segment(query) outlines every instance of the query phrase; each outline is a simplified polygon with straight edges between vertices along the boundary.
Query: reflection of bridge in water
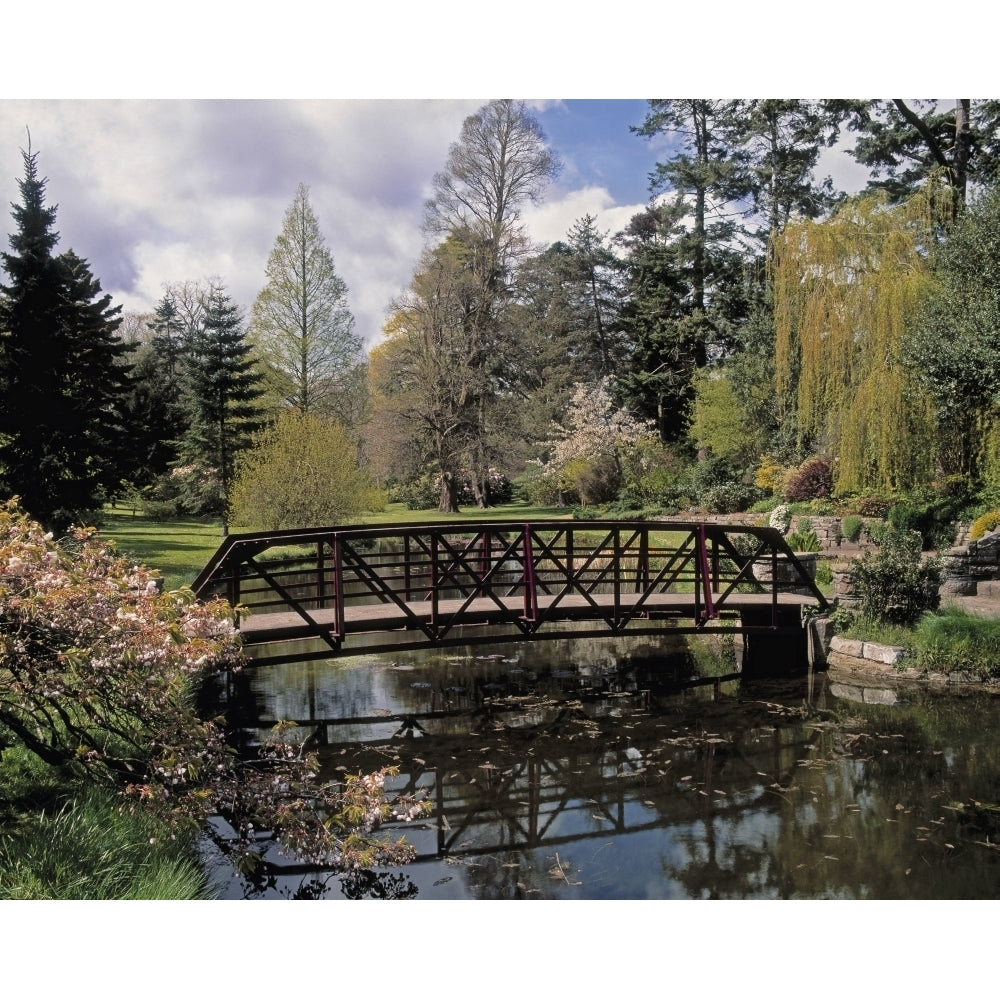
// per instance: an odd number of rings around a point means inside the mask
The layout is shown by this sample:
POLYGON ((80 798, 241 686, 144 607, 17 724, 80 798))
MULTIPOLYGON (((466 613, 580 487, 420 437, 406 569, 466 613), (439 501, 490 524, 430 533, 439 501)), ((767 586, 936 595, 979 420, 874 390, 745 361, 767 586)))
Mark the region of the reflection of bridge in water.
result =
MULTIPOLYGON (((490 857, 496 865, 526 857, 614 837, 670 830, 683 839, 691 824, 741 823, 747 815, 781 813, 784 793, 807 751, 800 710, 784 709, 769 701, 740 704, 738 721, 729 699, 697 698, 681 702, 678 712, 615 711, 594 715, 571 703, 561 705, 544 724, 489 727, 460 736, 433 736, 330 744, 320 749, 323 777, 335 778, 339 772, 364 773, 392 764, 400 772, 387 788, 390 793, 426 795, 434 805, 433 814, 425 823, 390 825, 417 849, 416 864, 447 858, 459 865, 490 857)), ((317 871, 313 866, 277 862, 271 870, 290 877, 317 871)))
POLYGON ((810 575, 775 528, 673 521, 601 521, 471 522, 298 530, 228 536, 192 586, 199 597, 221 595, 251 612, 239 625, 247 648, 258 664, 411 648, 517 640, 590 636, 735 631, 747 637, 747 645, 782 642, 800 658, 805 659, 804 609, 827 606, 810 575), (281 650, 281 643, 313 641, 309 652, 281 650))

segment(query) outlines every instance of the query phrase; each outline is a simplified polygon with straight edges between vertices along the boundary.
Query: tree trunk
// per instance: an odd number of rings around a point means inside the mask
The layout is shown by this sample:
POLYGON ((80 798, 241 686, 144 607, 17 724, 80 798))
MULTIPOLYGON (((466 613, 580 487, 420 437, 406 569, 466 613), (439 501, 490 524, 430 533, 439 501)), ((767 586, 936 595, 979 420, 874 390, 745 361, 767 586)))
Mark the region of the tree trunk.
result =
POLYGON ((460 513, 457 497, 457 483, 453 474, 447 471, 442 471, 440 477, 439 512, 448 513, 460 513))

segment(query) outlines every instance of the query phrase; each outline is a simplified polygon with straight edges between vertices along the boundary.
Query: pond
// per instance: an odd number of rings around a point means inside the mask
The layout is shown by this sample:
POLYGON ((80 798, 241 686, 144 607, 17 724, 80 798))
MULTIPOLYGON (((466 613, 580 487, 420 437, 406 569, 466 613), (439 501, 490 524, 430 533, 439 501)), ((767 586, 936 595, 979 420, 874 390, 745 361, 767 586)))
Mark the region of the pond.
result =
POLYGON ((430 819, 388 829, 392 837, 403 833, 418 853, 414 863, 400 868, 344 876, 304 868, 271 848, 268 871, 253 881, 239 877, 209 851, 219 898, 411 898, 420 900, 595 899, 992 899, 1000 885, 1000 701, 986 695, 946 696, 910 689, 867 689, 824 673, 755 679, 738 674, 739 653, 730 640, 674 637, 658 644, 632 638, 568 639, 250 667, 228 695, 227 709, 252 741, 268 720, 295 719, 318 741, 325 776, 399 766, 392 790, 423 790, 435 805, 430 819))

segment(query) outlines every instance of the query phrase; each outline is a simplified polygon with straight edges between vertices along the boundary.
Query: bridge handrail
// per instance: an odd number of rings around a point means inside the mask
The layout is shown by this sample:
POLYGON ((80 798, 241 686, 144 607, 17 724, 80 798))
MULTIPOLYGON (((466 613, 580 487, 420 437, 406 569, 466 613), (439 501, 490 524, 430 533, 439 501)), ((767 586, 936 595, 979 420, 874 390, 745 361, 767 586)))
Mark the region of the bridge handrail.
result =
MULTIPOLYGON (((316 547, 317 593, 324 587, 323 545, 329 546, 334 561, 339 605, 348 596, 343 590, 341 554, 351 542, 385 539, 431 539, 432 564, 439 542, 471 535, 473 542, 510 535, 521 535, 519 555, 523 571, 522 581, 508 591, 524 586, 525 620, 537 619, 538 585, 550 590, 537 567, 546 554, 558 565, 560 559, 553 554, 557 539, 565 535, 569 567, 562 567, 564 588, 557 601, 570 589, 586 595, 609 574, 607 569, 589 570, 596 554, 592 552, 583 570, 573 569, 572 541, 577 534, 606 533, 598 548, 614 538, 614 571, 606 581, 615 587, 616 601, 621 582, 621 561, 626 549, 638 572, 642 559, 672 551, 667 570, 676 559, 679 563, 667 586, 678 580, 695 584, 697 613, 706 618, 715 617, 716 609, 742 583, 760 586, 760 581, 751 574, 752 567, 761 555, 772 563, 771 590, 776 603, 779 588, 777 566, 779 558, 793 567, 797 578, 793 586, 808 589, 822 608, 827 602, 777 528, 682 520, 548 519, 536 521, 494 520, 434 522, 400 522, 375 526, 336 526, 228 535, 191 586, 198 596, 206 596, 212 585, 229 582, 231 599, 239 596, 239 568, 269 549, 302 546, 316 547), (649 548, 649 538, 656 533, 687 533, 686 541, 674 549, 649 548), (742 535, 757 540, 754 553, 738 552, 731 538, 742 535), (738 572, 723 580, 719 560, 728 561, 738 572), (532 538, 539 539, 542 554, 536 559, 532 549, 532 538), (729 584, 721 594, 713 595, 713 585, 729 584), (588 581, 587 572, 596 573, 586 589, 579 586, 588 581), (620 547, 622 532, 630 534, 624 548, 620 547), (640 549, 629 548, 638 537, 640 549), (555 536, 546 545, 545 532, 555 536), (691 541, 693 550, 684 548, 691 541)), ((369 592, 403 606, 385 580, 399 584, 400 577, 377 577, 377 569, 392 568, 388 563, 381 567, 363 567, 370 573, 369 592)), ((468 548, 454 557, 447 571, 457 588, 462 569, 469 574, 468 548)), ((410 574, 426 564, 415 561, 411 567, 409 547, 402 567, 406 577, 406 601, 414 590, 427 588, 412 584, 410 574)), ((278 588, 283 600, 307 620, 309 615, 293 594, 278 588)), ((482 576, 469 575, 483 592, 494 569, 482 576)), ((434 574, 429 589, 435 602, 442 582, 434 574)), ((267 582, 273 589, 276 580, 268 574, 267 582)), ((517 548, 516 540, 508 546, 508 553, 517 548)), ((658 579, 667 572, 660 568, 658 579)), ((305 603, 318 599, 305 597, 305 603)))

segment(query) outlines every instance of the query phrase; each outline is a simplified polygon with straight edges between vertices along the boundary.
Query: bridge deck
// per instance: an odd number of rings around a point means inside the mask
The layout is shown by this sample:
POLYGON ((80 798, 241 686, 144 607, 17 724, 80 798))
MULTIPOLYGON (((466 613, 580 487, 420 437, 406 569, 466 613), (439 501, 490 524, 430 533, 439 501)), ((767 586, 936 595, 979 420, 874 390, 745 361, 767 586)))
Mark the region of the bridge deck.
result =
MULTIPOLYGON (((508 597, 438 600, 436 611, 432 601, 405 601, 406 611, 393 603, 371 603, 345 606, 343 626, 345 635, 397 631, 418 628, 420 622, 446 624, 450 627, 512 624, 524 619, 524 597, 508 597)), ((667 593, 645 595, 622 593, 616 598, 611 594, 537 595, 538 617, 548 622, 591 620, 602 615, 676 617, 693 620, 696 610, 696 595, 667 593)), ((250 614, 241 622, 240 629, 246 643, 255 644, 309 638, 336 628, 336 608, 308 610, 309 622, 296 612, 250 614)), ((731 594, 725 603, 725 611, 733 616, 746 611, 764 611, 776 606, 784 610, 815 605, 815 599, 809 595, 781 593, 775 601, 771 594, 731 594)))

